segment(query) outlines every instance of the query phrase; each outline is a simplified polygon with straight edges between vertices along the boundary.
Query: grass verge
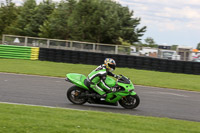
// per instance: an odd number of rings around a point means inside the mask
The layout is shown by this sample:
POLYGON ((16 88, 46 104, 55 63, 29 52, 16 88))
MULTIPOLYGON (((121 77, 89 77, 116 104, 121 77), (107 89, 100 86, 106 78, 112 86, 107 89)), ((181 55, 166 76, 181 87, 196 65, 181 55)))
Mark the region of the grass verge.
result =
MULTIPOLYGON (((141 70, 126 68, 117 68, 115 72, 114 73, 118 74, 122 74, 128 77, 132 80, 134 84, 141 85, 158 87, 171 88, 178 89, 195 91, 199 91, 200 93, 200 81, 199 83, 200 76, 198 75, 180 74, 164 72, 149 71, 145 70, 141 70)), ((64 63, 60 63, 44 61, 34 61, 26 60, 8 59, 4 59, 0 58, 0 72, 22 73, 24 74, 43 75, 47 76, 64 77, 66 73, 80 73, 86 75, 88 75, 91 71, 97 67, 97 66, 92 65, 74 64, 64 63)))
POLYGON ((0 103, 0 132, 5 133, 41 133, 39 132, 46 133, 64 133, 62 132, 71 133, 79 132, 82 133, 116 133, 120 132, 127 133, 135 132, 140 133, 196 133, 200 131, 199 122, 195 122, 180 120, 176 120, 165 118, 146 117, 140 116, 136 116, 120 114, 107 113, 90 111, 84 111, 72 110, 57 108, 51 108, 35 106, 31 106, 8 104, 0 103))

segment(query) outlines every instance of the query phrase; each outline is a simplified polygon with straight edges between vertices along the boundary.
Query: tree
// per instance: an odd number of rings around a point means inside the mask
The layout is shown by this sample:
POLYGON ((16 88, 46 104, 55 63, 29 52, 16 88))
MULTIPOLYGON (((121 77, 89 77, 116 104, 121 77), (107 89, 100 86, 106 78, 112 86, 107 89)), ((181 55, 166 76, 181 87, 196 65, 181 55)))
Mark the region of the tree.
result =
POLYGON ((199 44, 198 42, 197 47, 196 49, 200 50, 200 42, 199 44))
POLYGON ((141 20, 140 18, 134 18, 134 12, 130 11, 128 7, 124 7, 118 3, 112 0, 62 0, 56 5, 50 0, 45 0, 37 6, 36 0, 26 0, 22 6, 18 8, 19 12, 16 17, 16 21, 12 21, 12 23, 4 30, 8 33, 13 34, 27 36, 37 36, 49 38, 66 39, 70 39, 80 41, 87 41, 99 43, 106 43, 117 44, 120 37, 124 42, 132 44, 140 41, 140 37, 143 36, 144 32, 146 31, 146 27, 138 28, 141 20))
POLYGON ((141 29, 136 28, 140 21, 141 20, 137 18, 133 18, 133 12, 129 11, 128 7, 123 7, 115 2, 110 0, 80 0, 77 5, 74 12, 73 13, 70 17, 68 24, 69 27, 71 32, 70 33, 72 39, 78 40, 95 42, 100 43, 112 43, 116 44, 120 36, 122 39, 131 43, 139 41, 139 37, 141 37, 143 32, 145 32, 146 27, 142 27, 141 29))
POLYGON ((171 46, 171 50, 177 50, 178 45, 175 45, 175 44, 171 46))
POLYGON ((39 30, 40 25, 43 25, 44 22, 47 18, 52 12, 54 10, 55 6, 51 1, 52 0, 45 0, 37 6, 35 0, 26 0, 24 4, 21 8, 20 14, 17 17, 17 19, 15 23, 13 23, 9 28, 8 26, 7 32, 10 33, 19 35, 30 36, 38 36, 39 30))
POLYGON ((122 53, 125 54, 123 53, 130 54, 131 48, 130 47, 131 45, 132 44, 126 41, 121 38, 118 39, 120 45, 121 43, 122 47, 120 46, 118 46, 118 52, 120 53, 122 53), (125 46, 125 47, 124 48, 124 46, 125 46))
POLYGON ((38 35, 40 31, 39 29, 42 24, 43 26, 44 21, 47 20, 48 16, 52 13, 55 7, 55 6, 54 2, 53 4, 51 0, 44 0, 44 1, 39 4, 39 5, 35 7, 34 11, 35 13, 32 17, 30 22, 27 26, 27 31, 28 33, 33 35, 34 36, 38 36, 38 35))
POLYGON ((139 18, 133 18, 134 14, 134 12, 133 11, 129 11, 129 9, 130 8, 126 7, 119 6, 118 8, 119 12, 118 10, 121 26, 122 32, 121 37, 125 40, 132 44, 136 42, 138 42, 142 39, 139 38, 142 37, 144 33, 146 30, 146 26, 145 26, 141 28, 137 28, 137 27, 140 23, 141 19, 139 18))
POLYGON ((99 37, 94 37, 93 34, 95 34, 98 36, 98 32, 97 27, 101 26, 100 25, 99 23, 97 25, 97 22, 100 18, 101 20, 101 14, 98 5, 97 6, 98 1, 96 0, 80 0, 76 5, 75 9, 74 10, 70 16, 68 20, 68 26, 70 31, 70 35, 71 39, 76 40, 85 41, 100 42, 98 41, 102 38, 99 37), (99 19, 97 20, 95 19, 99 19))
POLYGON ((145 40, 146 44, 151 45, 155 45, 156 44, 153 38, 149 37, 148 36, 145 40))
POLYGON ((64 1, 61 1, 58 5, 57 7, 43 24, 43 25, 40 26, 40 31, 39 36, 42 37, 52 38, 63 39, 69 39, 69 31, 70 33, 68 26, 68 19, 69 17, 72 13, 74 9, 76 2, 75 0, 68 0, 64 1))
POLYGON ((122 38, 118 38, 120 39, 118 40, 121 45, 126 46, 131 46, 131 43, 128 42, 123 40, 122 38))
POLYGON ((0 9, 0 37, 3 33, 7 33, 5 31, 7 27, 11 25, 15 20, 19 11, 18 9, 12 1, 13 0, 6 0, 6 4, 3 4, 2 2, 0 9))
POLYGON ((12 34, 28 36, 35 36, 35 34, 31 26, 32 26, 36 23, 31 23, 33 19, 32 17, 33 17, 35 13, 36 1, 34 0, 26 0, 24 4, 23 5, 20 10, 21 10, 19 15, 17 16, 17 20, 13 23, 12 24, 12 25, 8 27, 7 32, 12 34))

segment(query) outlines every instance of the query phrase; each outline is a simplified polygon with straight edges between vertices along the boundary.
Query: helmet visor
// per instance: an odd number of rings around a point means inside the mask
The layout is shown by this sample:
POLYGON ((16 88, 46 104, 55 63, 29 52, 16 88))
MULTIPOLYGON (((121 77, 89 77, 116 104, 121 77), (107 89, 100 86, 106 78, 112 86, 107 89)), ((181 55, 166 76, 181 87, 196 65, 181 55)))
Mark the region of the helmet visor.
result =
POLYGON ((115 70, 115 64, 108 64, 108 65, 111 69, 115 70))

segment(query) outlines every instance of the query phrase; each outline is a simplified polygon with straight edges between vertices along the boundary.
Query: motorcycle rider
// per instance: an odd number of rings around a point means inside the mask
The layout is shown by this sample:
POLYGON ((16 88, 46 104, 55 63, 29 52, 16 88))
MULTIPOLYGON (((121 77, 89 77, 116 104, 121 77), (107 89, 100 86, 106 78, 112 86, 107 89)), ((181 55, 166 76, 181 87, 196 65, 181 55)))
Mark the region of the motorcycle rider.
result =
POLYGON ((107 58, 104 60, 104 64, 103 64, 99 66, 88 75, 87 80, 89 84, 89 87, 96 91, 96 92, 101 95, 98 97, 102 98, 106 98, 106 92, 108 92, 112 91, 112 92, 116 91, 115 88, 110 88, 105 82, 107 74, 108 75, 113 77, 118 78, 119 76, 112 73, 115 69, 116 65, 115 61, 111 58, 107 58), (102 88, 98 86, 102 83, 102 88))

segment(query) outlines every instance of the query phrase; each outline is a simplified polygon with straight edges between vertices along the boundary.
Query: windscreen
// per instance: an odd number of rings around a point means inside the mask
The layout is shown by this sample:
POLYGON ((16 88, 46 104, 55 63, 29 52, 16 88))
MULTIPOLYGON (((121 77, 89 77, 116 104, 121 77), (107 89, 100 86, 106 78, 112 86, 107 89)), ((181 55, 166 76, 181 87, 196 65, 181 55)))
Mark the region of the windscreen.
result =
POLYGON ((130 84, 130 80, 127 78, 123 76, 118 80, 118 82, 128 84, 130 84))

